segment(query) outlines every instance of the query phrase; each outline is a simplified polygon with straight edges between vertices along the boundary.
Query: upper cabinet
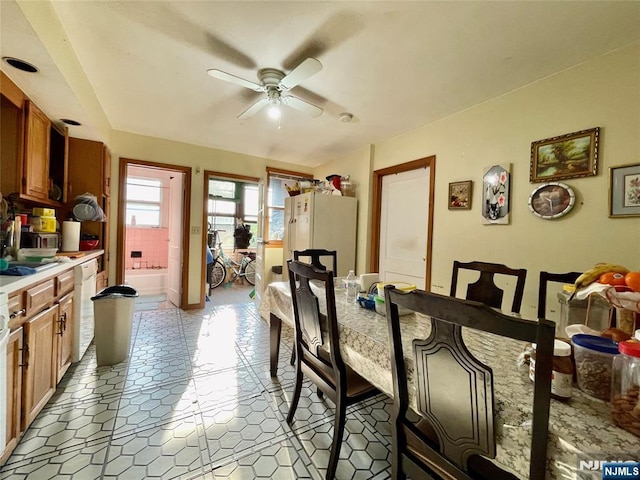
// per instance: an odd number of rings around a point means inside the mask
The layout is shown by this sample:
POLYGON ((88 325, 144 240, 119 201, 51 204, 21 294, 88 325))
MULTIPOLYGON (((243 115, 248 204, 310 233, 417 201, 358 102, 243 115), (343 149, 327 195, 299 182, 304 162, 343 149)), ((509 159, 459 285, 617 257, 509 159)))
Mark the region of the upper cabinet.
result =
POLYGON ((21 199, 44 205, 59 206, 66 200, 64 196, 67 179, 67 160, 68 132, 66 127, 58 127, 31 101, 23 93, 4 73, 0 71, 0 97, 2 109, 0 119, 0 138, 2 146, 0 157, 2 164, 0 180, 0 190, 4 196, 14 193, 21 199))

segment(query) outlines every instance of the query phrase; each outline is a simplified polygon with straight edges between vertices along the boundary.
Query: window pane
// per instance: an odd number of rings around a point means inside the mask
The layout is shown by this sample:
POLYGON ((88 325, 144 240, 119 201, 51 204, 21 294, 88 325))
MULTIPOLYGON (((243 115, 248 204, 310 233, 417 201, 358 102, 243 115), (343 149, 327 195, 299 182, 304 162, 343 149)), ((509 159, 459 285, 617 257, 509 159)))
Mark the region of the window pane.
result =
POLYGON ((233 248, 234 242, 234 235, 233 237, 235 221, 233 217, 226 217, 209 215, 208 220, 209 226, 208 224, 209 231, 218 230, 218 242, 222 241, 223 248, 228 249, 233 248))
POLYGON ((235 191, 236 183, 232 182, 217 180, 210 179, 209 190, 210 194, 216 196, 233 199, 235 198, 235 191))
MULTIPOLYGON (((244 185, 244 197, 243 201, 244 207, 244 216, 246 221, 249 216, 257 218, 259 205, 258 207, 259 200, 258 187, 257 185, 244 185)), ((254 222, 257 220, 253 220, 254 222)))
POLYGON ((129 177, 127 180, 127 185, 126 196, 128 201, 161 202, 161 192, 162 184, 161 180, 129 177))
POLYGON ((288 195, 285 185, 293 186, 297 181, 293 179, 283 179, 279 178, 271 177, 269 181, 269 186, 268 197, 269 201, 268 203, 270 207, 284 207, 284 200, 288 195))
POLYGON ((160 226, 160 205, 134 203, 128 202, 126 208, 126 221, 127 225, 151 226, 158 227, 160 226))
POLYGON ((284 210, 280 209, 269 208, 269 240, 282 240, 284 235, 284 210))
POLYGON ((210 199, 208 203, 208 210, 210 214, 229 215, 234 216, 236 212, 236 203, 233 201, 213 199, 210 199))

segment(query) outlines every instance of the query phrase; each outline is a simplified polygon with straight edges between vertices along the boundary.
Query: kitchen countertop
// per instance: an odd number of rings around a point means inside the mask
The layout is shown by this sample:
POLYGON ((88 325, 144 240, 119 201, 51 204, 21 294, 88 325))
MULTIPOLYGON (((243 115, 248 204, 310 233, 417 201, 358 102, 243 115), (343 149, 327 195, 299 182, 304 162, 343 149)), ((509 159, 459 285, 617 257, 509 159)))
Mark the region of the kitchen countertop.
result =
MULTIPOLYGON (((55 266, 34 274, 22 276, 16 276, 0 275, 0 291, 9 295, 24 288, 56 276, 69 269, 85 262, 99 257, 104 254, 104 250, 93 250, 85 252, 84 256, 68 261, 61 262, 55 266)), ((59 257, 63 259, 68 257, 59 257)))

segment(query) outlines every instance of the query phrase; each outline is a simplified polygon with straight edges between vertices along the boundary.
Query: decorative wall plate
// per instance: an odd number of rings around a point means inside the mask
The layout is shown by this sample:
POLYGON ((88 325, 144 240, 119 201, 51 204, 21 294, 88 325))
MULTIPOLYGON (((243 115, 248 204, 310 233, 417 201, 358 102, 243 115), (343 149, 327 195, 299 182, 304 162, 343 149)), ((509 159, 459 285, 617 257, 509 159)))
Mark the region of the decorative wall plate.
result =
POLYGON ((546 183, 536 188, 531 194, 528 201, 529 208, 535 216, 545 219, 555 219, 564 216, 573 208, 575 201, 575 195, 572 189, 563 183, 553 182, 546 183))

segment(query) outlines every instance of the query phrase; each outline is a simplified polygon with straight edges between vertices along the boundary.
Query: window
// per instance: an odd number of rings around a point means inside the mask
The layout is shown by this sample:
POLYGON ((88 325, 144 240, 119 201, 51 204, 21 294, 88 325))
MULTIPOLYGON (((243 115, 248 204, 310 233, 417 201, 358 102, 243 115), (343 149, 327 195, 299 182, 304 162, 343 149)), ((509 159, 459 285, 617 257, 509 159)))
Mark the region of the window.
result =
POLYGON ((126 225, 133 226, 161 227, 162 181, 159 179, 134 177, 127 177, 126 204, 126 225))
POLYGON ((287 191, 286 186, 291 186, 300 180, 307 180, 313 177, 311 175, 295 172, 267 168, 268 180, 268 190, 266 210, 265 227, 266 240, 272 245, 282 245, 285 229, 284 207, 285 199, 289 196, 287 191))
POLYGON ((222 242, 224 249, 231 249, 235 243, 234 233, 239 220, 250 226, 250 230, 253 234, 249 246, 251 248, 256 246, 259 195, 258 186, 254 184, 227 180, 209 179, 209 199, 207 207, 208 217, 208 229, 210 233, 215 230, 219 231, 218 242, 222 242))

